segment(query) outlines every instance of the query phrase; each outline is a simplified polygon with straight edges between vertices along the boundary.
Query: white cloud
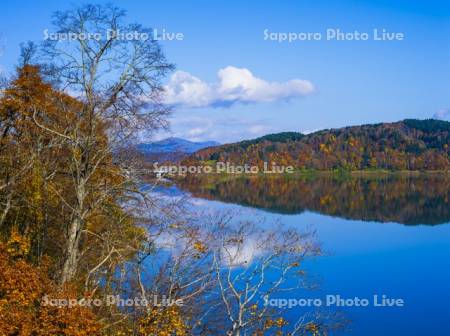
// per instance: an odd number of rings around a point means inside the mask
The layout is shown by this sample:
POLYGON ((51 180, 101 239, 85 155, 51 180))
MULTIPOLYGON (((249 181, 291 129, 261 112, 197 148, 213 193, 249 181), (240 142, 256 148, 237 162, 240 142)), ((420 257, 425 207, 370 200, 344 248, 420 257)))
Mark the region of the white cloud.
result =
POLYGON ((302 130, 301 133, 306 135, 317 132, 318 131, 322 129, 323 128, 316 128, 314 129, 310 129, 302 130))
POLYGON ((190 138, 198 136, 201 136, 205 134, 208 130, 208 128, 197 127, 192 129, 191 129, 186 132, 186 135, 190 138))
POLYGON ((230 246, 226 248, 222 248, 222 251, 224 258, 223 262, 228 266, 240 266, 249 265, 253 259, 257 257, 263 253, 254 239, 248 238, 242 244, 230 246))
POLYGON ((295 79, 283 83, 275 82, 269 82, 254 76, 248 69, 229 66, 218 71, 218 83, 207 83, 187 72, 181 71, 175 72, 171 77, 169 83, 165 86, 166 94, 165 102, 169 104, 178 105, 182 105, 190 107, 225 106, 229 106, 236 102, 247 103, 270 102, 305 96, 311 94, 315 91, 313 84, 309 80, 295 79))
POLYGON ((444 109, 441 109, 433 115, 434 120, 435 119, 444 120, 450 120, 450 109, 446 108, 442 108, 444 109))
POLYGON ((206 83, 186 72, 178 71, 171 76, 169 83, 165 88, 166 94, 165 102, 169 104, 184 104, 192 106, 205 106, 209 104, 214 93, 211 87, 206 83))
POLYGON ((271 128, 265 125, 257 124, 249 127, 248 127, 247 131, 252 135, 262 135, 268 133, 271 129, 271 128))

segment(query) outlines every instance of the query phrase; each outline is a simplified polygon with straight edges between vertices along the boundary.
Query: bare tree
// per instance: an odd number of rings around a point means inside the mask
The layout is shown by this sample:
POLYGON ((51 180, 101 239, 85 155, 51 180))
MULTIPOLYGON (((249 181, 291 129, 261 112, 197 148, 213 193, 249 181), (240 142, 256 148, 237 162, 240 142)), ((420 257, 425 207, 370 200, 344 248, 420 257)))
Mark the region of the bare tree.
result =
POLYGON ((228 336, 274 334, 283 330, 288 329, 292 335, 316 319, 302 315, 301 320, 309 322, 288 326, 288 321, 284 319, 282 310, 269 306, 268 302, 279 293, 293 292, 306 285, 305 274, 302 268, 304 260, 320 254, 320 249, 314 241, 313 233, 309 232, 302 233, 297 230, 284 228, 281 224, 272 224, 269 229, 265 229, 263 223, 256 221, 242 221, 233 224, 232 221, 219 221, 211 231, 213 239, 212 263, 216 281, 218 297, 213 306, 222 310, 222 314, 228 321, 224 325, 228 336))
POLYGON ((158 42, 152 39, 151 29, 147 29, 137 24, 124 24, 125 13, 111 5, 86 5, 63 12, 56 12, 53 21, 58 38, 46 40, 40 47, 37 54, 43 72, 48 80, 81 102, 75 112, 76 118, 64 129, 55 129, 38 110, 33 118, 37 125, 50 134, 63 140, 68 148, 68 166, 74 198, 64 198, 64 203, 71 209, 72 215, 66 229, 67 235, 64 260, 60 279, 61 283, 71 280, 76 274, 80 256, 80 246, 87 218, 100 207, 105 200, 118 194, 119 190, 137 191, 132 189, 133 176, 133 162, 118 162, 112 155, 132 139, 138 137, 144 132, 148 135, 158 128, 167 126, 165 119, 170 110, 161 103, 162 88, 161 80, 174 67, 166 61, 158 42), (108 181, 100 176, 109 173, 108 181))
POLYGON ((279 223, 271 223, 267 225, 262 220, 240 221, 234 213, 215 213, 211 214, 194 213, 179 225, 169 225, 155 242, 156 256, 143 272, 152 275, 141 279, 141 288, 145 288, 145 294, 160 295, 173 299, 181 299, 185 305, 182 309, 191 333, 195 335, 226 334, 231 335, 270 335, 280 332, 294 335, 313 334, 322 335, 321 315, 308 313, 300 314, 298 321, 286 320, 283 308, 269 306, 268 302, 281 293, 295 293, 295 291, 312 285, 304 272, 303 264, 306 259, 319 255, 320 249, 314 239, 314 232, 303 232, 285 227, 279 223))

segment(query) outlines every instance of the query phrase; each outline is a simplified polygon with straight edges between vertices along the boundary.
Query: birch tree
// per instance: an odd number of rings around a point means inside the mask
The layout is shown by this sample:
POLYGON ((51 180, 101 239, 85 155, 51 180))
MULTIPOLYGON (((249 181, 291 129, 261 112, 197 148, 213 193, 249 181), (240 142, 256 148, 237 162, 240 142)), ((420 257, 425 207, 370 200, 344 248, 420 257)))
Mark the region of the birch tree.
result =
POLYGON ((65 130, 57 130, 37 113, 33 116, 36 125, 49 134, 64 141, 68 148, 68 173, 71 177, 70 187, 75 198, 69 199, 64 198, 64 202, 71 210, 71 218, 67 224, 65 254, 60 278, 61 284, 70 281, 76 275, 80 257, 80 244, 82 240, 87 218, 107 200, 120 190, 129 189, 134 176, 132 162, 119 162, 113 154, 144 133, 147 137, 157 129, 167 126, 166 117, 170 111, 161 101, 163 91, 161 81, 173 67, 167 62, 157 41, 152 38, 152 30, 137 24, 128 24, 124 22, 125 12, 110 5, 85 5, 71 10, 55 13, 53 20, 55 29, 54 34, 41 44, 30 61, 37 60, 46 79, 61 90, 74 97, 81 103, 77 111, 75 120, 65 130), (104 170, 109 170, 110 177, 106 180, 98 177, 104 170), (114 168, 110 170, 112 161, 114 161, 114 168))

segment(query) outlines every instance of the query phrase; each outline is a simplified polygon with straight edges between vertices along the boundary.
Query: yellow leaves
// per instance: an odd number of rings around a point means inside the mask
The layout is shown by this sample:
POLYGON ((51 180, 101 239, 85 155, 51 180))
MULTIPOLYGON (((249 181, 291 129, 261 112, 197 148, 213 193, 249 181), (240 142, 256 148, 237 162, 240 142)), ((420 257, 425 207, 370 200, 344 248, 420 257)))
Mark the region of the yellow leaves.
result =
POLYGON ((29 192, 29 202, 31 206, 31 211, 36 222, 37 223, 41 223, 44 219, 44 214, 42 208, 45 201, 43 196, 44 190, 44 180, 42 174, 43 174, 42 169, 38 162, 33 165, 33 169, 31 173, 30 179, 29 192))
POLYGON ((82 154, 81 149, 79 147, 75 147, 73 148, 72 149, 72 154, 75 161, 77 162, 81 160, 82 154))
POLYGON ((181 225, 177 223, 174 223, 167 226, 171 229, 178 229, 182 226, 181 225))
POLYGON ((326 154, 330 154, 332 151, 332 149, 330 145, 324 144, 323 143, 319 145, 320 151, 326 154))
POLYGON ((201 253, 205 253, 207 250, 206 246, 201 242, 200 241, 196 241, 195 243, 194 241, 193 248, 195 249, 199 252, 201 253))
POLYGON ((6 246, 6 250, 8 254, 14 257, 20 257, 28 255, 30 251, 30 247, 31 243, 29 237, 20 234, 19 229, 18 231, 17 227, 13 227, 10 236, 9 240, 7 242, 6 246))
POLYGON ((320 205, 326 205, 331 203, 333 199, 331 195, 324 195, 324 196, 320 198, 320 205))
POLYGON ((194 253, 193 257, 197 259, 200 259, 202 256, 203 253, 204 255, 207 251, 207 247, 200 241, 196 241, 193 243, 193 247, 196 253, 194 253))
POLYGON ((357 140, 350 136, 347 142, 350 147, 357 147, 358 145, 359 144, 357 140))
POLYGON ((313 336, 319 336, 320 334, 320 330, 318 325, 314 323, 311 322, 310 324, 309 322, 305 329, 313 336))
POLYGON ((182 315, 178 306, 171 306, 169 307, 164 307, 159 309, 155 307, 140 321, 139 335, 145 336, 149 335, 162 336, 184 336, 188 335, 188 329, 183 320, 182 315))
POLYGON ((279 318, 275 321, 276 325, 276 326, 281 327, 288 324, 288 322, 281 317, 279 318))
POLYGON ((264 324, 265 329, 269 329, 273 327, 276 327, 281 328, 289 323, 282 317, 280 317, 276 319, 267 319, 265 322, 265 326, 264 324))

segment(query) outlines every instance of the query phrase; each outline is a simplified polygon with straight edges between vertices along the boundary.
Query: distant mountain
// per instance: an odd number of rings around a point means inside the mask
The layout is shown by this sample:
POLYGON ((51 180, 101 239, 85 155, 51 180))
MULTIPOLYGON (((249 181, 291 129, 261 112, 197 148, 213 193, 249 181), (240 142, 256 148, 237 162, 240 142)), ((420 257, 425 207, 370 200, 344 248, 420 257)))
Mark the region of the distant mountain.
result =
POLYGON ((255 139, 203 149, 196 152, 184 161, 185 164, 195 164, 202 161, 209 161, 228 162, 235 165, 251 164, 263 167, 264 162, 282 165, 291 165, 299 169, 311 169, 326 170, 337 169, 356 170, 374 168, 394 170, 450 170, 450 122, 431 119, 425 120, 407 119, 402 121, 393 123, 383 123, 323 130, 306 135, 295 132, 287 132, 268 135, 255 139))
POLYGON ((195 142, 175 137, 171 137, 160 141, 149 143, 142 143, 138 145, 138 149, 144 153, 170 153, 179 152, 191 154, 197 151, 204 148, 209 147, 220 145, 221 144, 215 141, 195 142))
POLYGON ((162 161, 168 160, 173 161, 178 160, 187 156, 199 150, 209 147, 220 145, 221 144, 215 141, 195 142, 175 137, 171 137, 160 141, 149 143, 141 143, 137 145, 137 149, 146 156, 149 160, 153 161, 157 160, 162 161))

